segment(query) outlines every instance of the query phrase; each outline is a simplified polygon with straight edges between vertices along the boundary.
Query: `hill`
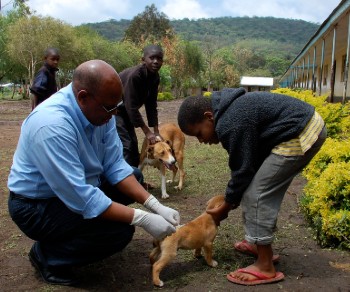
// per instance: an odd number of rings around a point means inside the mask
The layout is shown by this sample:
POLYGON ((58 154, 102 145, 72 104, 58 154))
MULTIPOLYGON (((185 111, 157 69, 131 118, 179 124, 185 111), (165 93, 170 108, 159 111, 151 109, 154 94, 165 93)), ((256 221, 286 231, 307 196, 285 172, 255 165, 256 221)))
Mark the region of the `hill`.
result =
MULTIPOLYGON (((266 44, 271 48, 264 48, 271 53, 279 55, 283 54, 285 58, 293 57, 298 54, 306 43, 319 27, 319 24, 308 22, 301 20, 267 17, 222 17, 215 18, 192 20, 187 19, 177 20, 171 20, 170 22, 176 33, 180 35, 186 40, 203 42, 209 40, 216 43, 217 47, 222 47, 242 43, 246 46, 256 46, 255 50, 263 50, 260 44, 266 44)), ((108 39, 118 41, 123 39, 124 32, 132 20, 110 20, 98 23, 89 23, 85 25, 95 30, 108 39)))

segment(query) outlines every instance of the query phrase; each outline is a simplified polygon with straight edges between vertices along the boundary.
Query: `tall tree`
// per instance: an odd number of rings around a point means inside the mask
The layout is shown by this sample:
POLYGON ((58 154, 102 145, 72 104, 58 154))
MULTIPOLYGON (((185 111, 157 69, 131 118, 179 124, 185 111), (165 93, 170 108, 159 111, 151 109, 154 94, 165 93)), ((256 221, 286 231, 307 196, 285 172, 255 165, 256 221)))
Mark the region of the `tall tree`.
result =
MULTIPOLYGON (((7 31, 9 26, 17 21, 22 17, 30 15, 29 8, 25 5, 23 0, 16 0, 12 3, 14 8, 4 15, 0 13, 0 75, 0 82, 6 75, 6 79, 10 81, 14 81, 18 82, 22 74, 20 66, 11 60, 9 53, 6 47, 8 40, 8 36, 7 31)), ((1 0, 0 2, 0 11, 1 9, 1 0)), ((12 2, 7 3, 8 4, 12 2)))
POLYGON ((67 52, 63 46, 72 46, 74 42, 74 32, 72 27, 52 18, 43 18, 35 16, 23 17, 8 27, 7 36, 8 37, 7 48, 10 58, 27 70, 27 81, 31 83, 38 67, 42 64, 44 50, 49 46, 60 48, 62 59, 65 59, 65 55, 67 52))
POLYGON ((181 40, 175 36, 171 41, 166 37, 163 41, 163 45, 165 49, 165 56, 166 62, 170 67, 172 87, 175 97, 179 97, 184 94, 186 94, 185 90, 192 87, 200 87, 200 77, 203 66, 203 58, 202 53, 198 46, 193 43, 186 41, 181 40))
POLYGON ((125 32, 125 39, 129 40, 135 44, 152 43, 160 43, 164 37, 172 38, 174 35, 174 31, 167 16, 163 13, 158 11, 155 5, 153 4, 150 6, 146 6, 145 11, 141 13, 134 17, 129 26, 125 32))

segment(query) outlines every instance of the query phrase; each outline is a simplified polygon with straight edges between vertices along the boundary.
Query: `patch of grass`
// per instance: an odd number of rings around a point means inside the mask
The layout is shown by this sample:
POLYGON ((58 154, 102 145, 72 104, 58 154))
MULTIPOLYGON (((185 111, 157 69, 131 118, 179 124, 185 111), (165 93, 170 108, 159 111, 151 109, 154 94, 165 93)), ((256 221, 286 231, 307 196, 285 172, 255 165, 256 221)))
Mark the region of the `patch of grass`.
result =
MULTIPOLYGON (((184 168, 186 173, 183 191, 176 191, 173 187, 177 185, 178 179, 178 174, 174 183, 169 185, 167 189, 170 196, 178 196, 179 194, 186 197, 194 197, 203 196, 207 198, 211 197, 219 193, 224 193, 226 188, 227 183, 230 177, 230 172, 228 166, 228 156, 226 151, 219 145, 205 145, 195 141, 190 137, 186 137, 184 164, 184 168)), ((161 184, 159 171, 152 167, 146 166, 143 172, 146 181, 155 185, 155 189, 151 191, 154 195, 161 196, 160 186, 161 184)), ((172 172, 167 172, 167 178, 170 179, 172 175, 172 172)))

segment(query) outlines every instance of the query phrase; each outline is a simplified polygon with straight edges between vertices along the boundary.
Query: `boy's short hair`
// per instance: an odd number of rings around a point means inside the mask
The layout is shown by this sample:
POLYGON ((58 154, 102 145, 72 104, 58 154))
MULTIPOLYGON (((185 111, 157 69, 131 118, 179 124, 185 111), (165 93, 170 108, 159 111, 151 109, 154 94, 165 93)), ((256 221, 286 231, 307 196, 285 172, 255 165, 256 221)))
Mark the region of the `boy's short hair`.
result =
POLYGON ((59 56, 60 54, 59 55, 59 50, 57 48, 53 47, 48 47, 50 48, 46 48, 44 52, 44 56, 45 58, 51 55, 55 56, 59 56))
POLYGON ((212 110, 211 97, 205 97, 201 95, 196 96, 191 96, 186 98, 182 103, 179 109, 178 114, 178 124, 181 130, 186 134, 189 126, 191 126, 201 122, 204 118, 204 113, 212 110))
POLYGON ((163 54, 164 53, 162 47, 158 45, 151 44, 151 45, 146 46, 143 50, 143 56, 146 57, 151 51, 155 51, 159 52, 163 54))

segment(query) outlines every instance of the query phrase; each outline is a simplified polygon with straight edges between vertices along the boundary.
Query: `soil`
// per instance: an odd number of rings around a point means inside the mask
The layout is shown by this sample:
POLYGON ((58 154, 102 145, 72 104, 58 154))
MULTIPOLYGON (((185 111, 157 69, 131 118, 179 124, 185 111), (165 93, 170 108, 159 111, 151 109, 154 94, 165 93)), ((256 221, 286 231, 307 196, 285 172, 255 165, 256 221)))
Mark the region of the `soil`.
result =
MULTIPOLYGON (((239 267, 245 267, 253 262, 253 258, 238 253, 231 247, 235 241, 242 239, 243 234, 239 210, 230 213, 229 218, 219 227, 219 233, 214 245, 215 259, 220 263, 216 269, 206 266, 203 259, 194 259, 188 251, 179 251, 178 257, 162 271, 161 277, 165 284, 163 291, 327 291, 350 291, 350 252, 333 249, 325 249, 318 246, 297 204, 305 182, 300 175, 293 181, 284 199, 279 218, 277 237, 274 245, 275 253, 281 254, 281 259, 275 268, 285 274, 285 279, 279 283, 249 287, 232 284, 226 278, 227 273, 239 267)), ((141 229, 137 229, 134 238, 125 250, 101 262, 81 268, 76 271, 82 280, 78 287, 65 287, 48 285, 42 281, 29 262, 28 253, 33 242, 21 233, 8 215, 7 204, 8 191, 6 186, 8 173, 18 138, 22 121, 30 111, 29 101, 0 101, 0 246, 1 250, 0 261, 0 291, 149 291, 159 289, 153 287, 151 280, 151 272, 148 256, 152 248, 152 238, 141 229)), ((182 218, 194 218, 202 212, 208 197, 192 196, 182 191, 169 198, 167 203, 177 206, 182 218)), ((181 100, 159 103, 160 122, 170 121, 175 122, 176 113, 181 100)))

